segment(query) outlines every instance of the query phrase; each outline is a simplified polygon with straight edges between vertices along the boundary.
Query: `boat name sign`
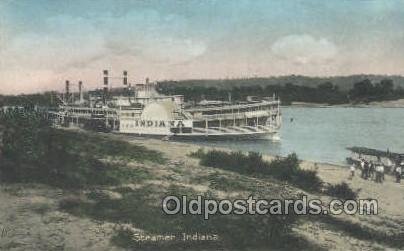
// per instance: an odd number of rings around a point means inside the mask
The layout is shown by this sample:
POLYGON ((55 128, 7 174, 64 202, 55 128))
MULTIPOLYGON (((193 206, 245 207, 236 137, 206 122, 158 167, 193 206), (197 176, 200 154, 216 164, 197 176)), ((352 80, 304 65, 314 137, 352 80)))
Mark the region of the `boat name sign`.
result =
POLYGON ((192 127, 192 121, 188 120, 185 121, 181 120, 173 120, 169 121, 161 120, 135 120, 130 122, 128 121, 124 124, 129 124, 130 127, 167 127, 171 128, 175 127, 179 128, 184 127, 192 127))

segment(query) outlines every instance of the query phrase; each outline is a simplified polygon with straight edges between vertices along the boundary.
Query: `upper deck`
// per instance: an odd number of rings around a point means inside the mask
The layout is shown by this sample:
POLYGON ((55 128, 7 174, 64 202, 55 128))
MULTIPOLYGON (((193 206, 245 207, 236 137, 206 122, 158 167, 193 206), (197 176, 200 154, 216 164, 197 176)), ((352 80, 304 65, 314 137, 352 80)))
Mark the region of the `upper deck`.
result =
POLYGON ((256 108, 263 108, 261 109, 277 107, 280 103, 280 101, 278 100, 260 100, 262 101, 250 102, 240 102, 233 104, 226 103, 211 105, 197 105, 192 107, 184 108, 189 112, 194 112, 215 111, 236 111, 240 110, 240 112, 243 111, 250 111, 255 109, 256 108))

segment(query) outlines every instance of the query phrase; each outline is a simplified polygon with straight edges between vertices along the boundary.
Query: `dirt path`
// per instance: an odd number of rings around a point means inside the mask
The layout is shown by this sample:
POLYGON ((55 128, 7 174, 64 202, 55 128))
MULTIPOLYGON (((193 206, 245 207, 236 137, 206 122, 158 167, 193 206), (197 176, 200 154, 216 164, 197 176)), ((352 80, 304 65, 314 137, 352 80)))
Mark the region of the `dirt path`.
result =
POLYGON ((114 246, 110 245, 108 237, 112 235, 113 231, 113 225, 108 223, 93 221, 89 219, 79 218, 58 210, 58 202, 65 194, 60 190, 38 185, 17 185, 0 185, 0 250, 122 250, 114 246))

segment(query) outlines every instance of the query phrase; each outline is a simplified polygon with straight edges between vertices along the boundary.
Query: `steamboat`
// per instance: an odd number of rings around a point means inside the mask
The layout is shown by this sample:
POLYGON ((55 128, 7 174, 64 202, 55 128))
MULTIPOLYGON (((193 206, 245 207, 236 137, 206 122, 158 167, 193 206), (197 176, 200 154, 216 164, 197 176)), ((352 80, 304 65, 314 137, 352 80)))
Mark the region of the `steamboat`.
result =
POLYGON ((249 97, 244 101, 232 101, 230 97, 228 101, 208 100, 203 100, 197 103, 193 102, 185 102, 184 95, 161 95, 156 90, 157 84, 146 79, 145 83, 132 85, 128 80, 127 71, 123 71, 123 77, 110 77, 108 71, 103 70, 103 88, 95 91, 88 91, 84 99, 83 85, 80 80, 78 84, 78 94, 70 92, 70 82, 66 80, 65 93, 59 96, 60 104, 58 108, 47 113, 54 126, 77 127, 122 134, 146 136, 154 136, 164 138, 236 138, 275 138, 281 125, 280 100, 274 96, 259 99, 255 97, 249 97), (111 88, 110 79, 122 79, 123 85, 119 88, 111 88))

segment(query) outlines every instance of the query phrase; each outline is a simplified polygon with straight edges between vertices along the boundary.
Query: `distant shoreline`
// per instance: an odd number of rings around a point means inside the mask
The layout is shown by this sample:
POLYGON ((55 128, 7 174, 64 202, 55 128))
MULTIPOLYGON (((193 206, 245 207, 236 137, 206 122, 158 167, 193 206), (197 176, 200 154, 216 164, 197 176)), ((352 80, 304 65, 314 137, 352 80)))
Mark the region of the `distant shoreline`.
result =
POLYGON ((327 108, 336 107, 357 108, 368 108, 372 107, 381 108, 404 108, 404 99, 398 99, 400 100, 380 101, 371 102, 367 104, 341 104, 333 105, 322 103, 299 102, 294 102, 293 101, 291 105, 285 105, 285 107, 296 107, 317 108, 327 108))

